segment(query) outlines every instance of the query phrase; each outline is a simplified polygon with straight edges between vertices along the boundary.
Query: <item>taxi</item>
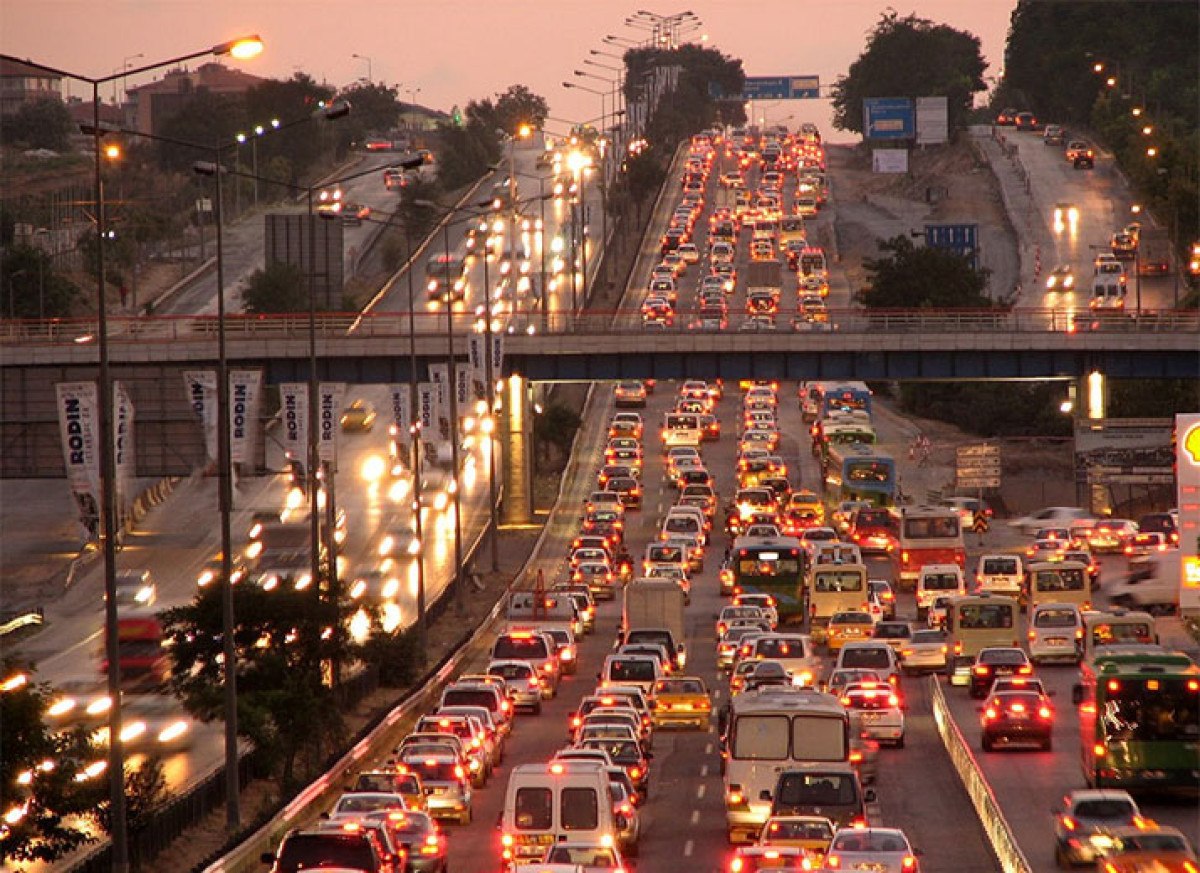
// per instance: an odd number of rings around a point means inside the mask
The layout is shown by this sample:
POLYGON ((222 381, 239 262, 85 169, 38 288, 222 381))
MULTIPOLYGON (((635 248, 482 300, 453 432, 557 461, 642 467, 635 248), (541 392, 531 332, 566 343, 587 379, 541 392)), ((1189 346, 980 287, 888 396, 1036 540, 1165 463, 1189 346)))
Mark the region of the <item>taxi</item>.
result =
POLYGON ((873 619, 868 613, 859 611, 842 611, 834 614, 829 621, 827 636, 827 646, 830 652, 839 652, 846 642, 857 640, 865 640, 871 638, 874 625, 873 619))
POLYGON ((728 866, 729 873, 755 873, 766 870, 805 871, 823 869, 822 858, 804 849, 796 847, 750 846, 740 846, 736 850, 728 866))
POLYGON ((831 821, 826 817, 801 815, 802 816, 772 816, 765 822, 758 841, 759 846, 800 848, 819 855, 826 853, 835 833, 835 829, 831 821))
POLYGON ((706 729, 710 718, 712 706, 708 691, 703 679, 693 676, 683 676, 660 679, 655 685, 654 697, 656 704, 652 714, 652 721, 655 728, 672 727, 694 727, 700 730, 706 729))
POLYGON ((640 408, 645 407, 647 399, 647 392, 643 383, 639 381, 624 381, 618 383, 614 390, 614 404, 618 407, 635 407, 640 408))
POLYGON ((816 519, 815 524, 810 526, 820 526, 825 524, 825 509, 820 497, 812 491, 806 489, 802 489, 792 493, 788 501, 786 511, 803 510, 813 513, 816 519))

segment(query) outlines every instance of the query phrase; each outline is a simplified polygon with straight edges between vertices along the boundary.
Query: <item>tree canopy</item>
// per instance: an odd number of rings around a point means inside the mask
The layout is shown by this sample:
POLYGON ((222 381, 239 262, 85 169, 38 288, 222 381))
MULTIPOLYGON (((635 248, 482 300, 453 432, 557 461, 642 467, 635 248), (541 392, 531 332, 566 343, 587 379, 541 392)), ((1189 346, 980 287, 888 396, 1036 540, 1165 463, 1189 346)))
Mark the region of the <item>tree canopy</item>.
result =
POLYGON ((66 277, 55 271, 52 259, 39 249, 23 245, 7 248, 0 260, 0 273, 6 280, 3 292, 3 312, 17 318, 52 318, 69 316, 75 302, 81 298, 80 289, 66 277))
POLYGON ((27 148, 37 148, 64 151, 70 147, 70 135, 74 126, 68 110, 60 99, 42 99, 23 104, 14 112, 4 118, 5 139, 12 143, 19 144, 27 148))
POLYGON ((943 249, 916 245, 908 236, 900 235, 890 239, 877 241, 882 257, 864 260, 864 265, 869 274, 868 284, 857 294, 859 302, 868 308, 899 309, 989 307, 993 304, 985 294, 989 274, 987 270, 975 270, 966 259, 953 252, 943 249))
POLYGON ((249 314, 260 314, 308 311, 308 303, 304 273, 298 265, 276 262, 256 271, 248 278, 243 295, 244 309, 249 314))
POLYGON ((978 36, 911 15, 900 17, 893 9, 882 14, 874 30, 869 33, 865 50, 832 88, 833 122, 838 129, 863 133, 863 104, 865 98, 946 96, 950 131, 962 126, 972 105, 974 94, 985 89, 983 74, 985 67, 978 36))

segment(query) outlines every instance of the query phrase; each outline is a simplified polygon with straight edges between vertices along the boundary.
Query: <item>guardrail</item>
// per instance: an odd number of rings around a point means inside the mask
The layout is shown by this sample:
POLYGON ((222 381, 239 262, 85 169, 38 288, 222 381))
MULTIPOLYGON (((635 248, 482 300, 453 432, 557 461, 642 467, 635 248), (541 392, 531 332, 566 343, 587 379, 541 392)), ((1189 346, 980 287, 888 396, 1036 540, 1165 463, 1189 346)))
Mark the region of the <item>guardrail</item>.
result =
MULTIPOLYGON (((848 334, 902 333, 1069 334, 1094 332, 1140 334, 1197 333, 1200 329, 1200 313, 1195 311, 1153 310, 1118 312, 1069 311, 1056 309, 873 310, 848 308, 827 310, 828 323, 810 323, 789 313, 776 316, 773 321, 746 314, 733 314, 722 320, 707 319, 699 310, 675 309, 670 318, 648 325, 638 314, 610 309, 587 309, 573 316, 561 311, 546 316, 522 314, 524 327, 511 330, 529 336, 600 335, 626 335, 632 330, 644 330, 648 335, 733 333, 742 331, 810 334, 825 332, 848 334)), ((218 327, 216 316, 176 316, 130 317, 109 316, 109 344, 150 344, 217 339, 218 327)), ((96 341, 96 325, 93 319, 52 319, 0 322, 0 345, 11 347, 87 345, 96 341)), ((408 312, 379 313, 322 313, 315 318, 313 326, 319 341, 344 340, 353 326, 353 338, 407 338, 410 334, 408 312)), ((306 339, 310 328, 307 314, 227 315, 224 327, 227 340, 306 339)), ((459 337, 479 329, 475 314, 455 313, 448 329, 446 313, 423 310, 412 315, 417 334, 427 336, 452 332, 459 337)))
POLYGON ((995 796, 983 775, 975 758, 949 712, 938 676, 930 676, 929 682, 933 715, 936 727, 952 763, 971 799, 974 808, 991 846, 1005 873, 1033 873, 1033 869, 1021 850, 1011 828, 1004 817, 995 796))

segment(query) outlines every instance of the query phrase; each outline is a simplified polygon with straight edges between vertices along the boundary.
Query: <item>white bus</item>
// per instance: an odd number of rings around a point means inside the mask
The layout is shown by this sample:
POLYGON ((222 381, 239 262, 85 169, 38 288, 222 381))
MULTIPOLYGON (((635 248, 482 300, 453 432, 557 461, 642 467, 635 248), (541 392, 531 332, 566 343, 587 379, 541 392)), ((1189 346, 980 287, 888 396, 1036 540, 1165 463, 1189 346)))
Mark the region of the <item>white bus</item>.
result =
POLYGON ((732 843, 754 842, 770 813, 771 801, 762 794, 774 791, 779 772, 790 768, 850 761, 850 718, 837 697, 807 688, 781 688, 775 687, 742 693, 733 698, 724 726, 722 756, 728 836, 732 843))

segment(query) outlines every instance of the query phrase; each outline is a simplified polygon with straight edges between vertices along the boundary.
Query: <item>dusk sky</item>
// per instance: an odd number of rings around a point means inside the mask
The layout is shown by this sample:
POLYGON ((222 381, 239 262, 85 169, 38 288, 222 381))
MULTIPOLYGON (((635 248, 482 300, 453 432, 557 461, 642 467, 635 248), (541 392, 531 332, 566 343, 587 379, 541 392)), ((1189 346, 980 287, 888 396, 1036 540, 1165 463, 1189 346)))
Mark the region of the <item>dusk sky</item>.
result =
MULTIPOLYGON (((524 83, 549 100, 552 116, 582 121, 600 115, 600 97, 560 85, 564 79, 598 90, 609 90, 604 82, 572 76, 592 48, 619 53, 601 41, 606 33, 642 40, 646 32, 623 25, 639 8, 668 16, 691 9, 704 24, 685 37, 694 41, 707 34, 708 44, 742 60, 748 75, 819 75, 822 85, 835 81, 862 52, 866 35, 890 4, 885 0, 694 0, 671 7, 578 0, 356 0, 0 0, 0 46, 4 52, 99 78, 120 70, 126 61, 132 66, 184 54, 246 33, 259 33, 267 46, 263 54, 243 67, 259 75, 288 78, 298 69, 338 87, 367 76, 369 63, 352 55, 368 56, 373 80, 401 86, 401 99, 408 100, 407 88, 420 88, 416 101, 443 110, 504 90, 509 84, 524 83)), ((918 0, 890 5, 903 15, 911 13, 979 36, 990 76, 999 75, 1014 0, 918 0)), ((831 130, 826 100, 758 103, 753 113, 770 123, 814 121, 835 141, 847 137, 831 130)), ((70 84, 69 94, 84 96, 84 85, 70 84)), ((620 66, 620 60, 593 56, 598 63, 620 66)), ((147 74, 129 85, 151 80, 147 74)))

